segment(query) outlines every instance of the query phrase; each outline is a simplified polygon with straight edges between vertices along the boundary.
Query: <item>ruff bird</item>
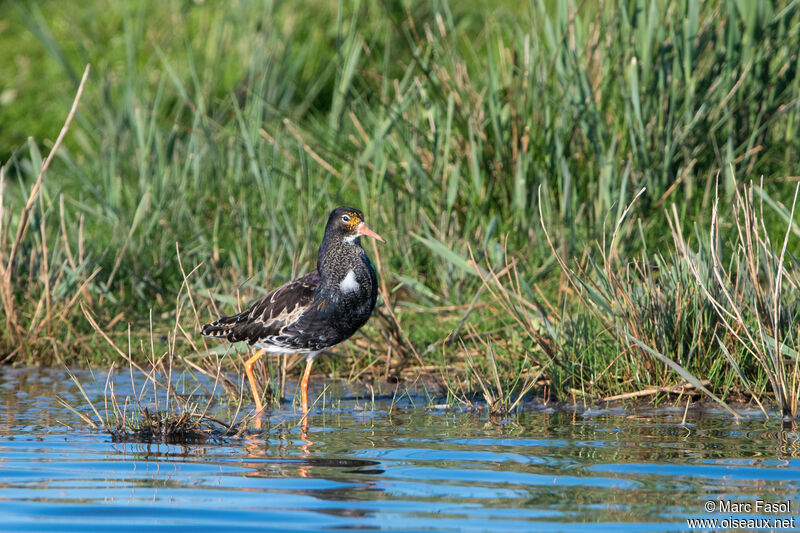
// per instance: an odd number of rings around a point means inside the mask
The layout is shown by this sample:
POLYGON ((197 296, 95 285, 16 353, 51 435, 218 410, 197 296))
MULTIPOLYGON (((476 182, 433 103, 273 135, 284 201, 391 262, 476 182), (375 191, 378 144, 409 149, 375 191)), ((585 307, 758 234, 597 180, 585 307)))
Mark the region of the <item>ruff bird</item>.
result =
POLYGON ((359 240, 360 236, 370 236, 382 242, 386 241, 365 224, 363 213, 358 209, 344 206, 333 210, 328 219, 323 239, 319 249, 316 269, 273 290, 240 313, 223 317, 202 327, 202 336, 223 338, 232 343, 245 341, 257 351, 245 363, 245 369, 258 412, 262 411, 263 407, 253 371, 253 365, 266 353, 295 353, 306 354, 306 365, 301 384, 301 403, 304 414, 308 411, 307 389, 313 361, 321 351, 336 345, 349 338, 369 320, 377 299, 377 278, 375 270, 359 240))

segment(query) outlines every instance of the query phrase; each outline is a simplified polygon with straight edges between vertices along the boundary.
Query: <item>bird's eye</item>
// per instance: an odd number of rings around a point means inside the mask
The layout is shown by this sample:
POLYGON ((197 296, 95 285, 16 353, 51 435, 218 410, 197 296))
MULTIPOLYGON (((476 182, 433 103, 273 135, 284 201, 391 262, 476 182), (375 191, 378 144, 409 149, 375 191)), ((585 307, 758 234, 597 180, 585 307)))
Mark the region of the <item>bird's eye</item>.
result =
POLYGON ((342 216, 342 220, 345 222, 350 222, 350 216, 345 214, 345 215, 342 216))

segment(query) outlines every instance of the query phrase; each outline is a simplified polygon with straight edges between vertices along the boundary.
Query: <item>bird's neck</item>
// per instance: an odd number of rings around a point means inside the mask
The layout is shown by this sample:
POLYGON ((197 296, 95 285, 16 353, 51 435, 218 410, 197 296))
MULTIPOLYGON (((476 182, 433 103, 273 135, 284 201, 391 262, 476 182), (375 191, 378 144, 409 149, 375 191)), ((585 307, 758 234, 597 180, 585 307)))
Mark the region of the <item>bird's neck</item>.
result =
POLYGON ((366 255, 357 238, 350 241, 341 240, 336 243, 326 243, 320 248, 318 257, 317 266, 318 271, 323 282, 327 281, 339 283, 345 277, 350 269, 359 267, 366 260, 366 255))

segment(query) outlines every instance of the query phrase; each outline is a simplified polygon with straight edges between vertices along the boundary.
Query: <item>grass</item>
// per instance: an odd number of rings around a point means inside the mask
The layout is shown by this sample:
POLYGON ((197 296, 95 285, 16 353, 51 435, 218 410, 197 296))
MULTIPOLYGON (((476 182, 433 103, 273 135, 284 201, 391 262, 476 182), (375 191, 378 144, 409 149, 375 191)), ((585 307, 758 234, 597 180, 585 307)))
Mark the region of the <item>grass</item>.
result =
POLYGON ((676 246, 694 276, 702 294, 714 310, 723 334, 723 339, 717 338, 721 350, 747 390, 757 398, 749 379, 741 369, 742 359, 754 361, 765 376, 774 400, 785 419, 797 418, 800 395, 800 342, 797 318, 800 307, 800 275, 797 258, 787 254, 789 236, 800 229, 793 221, 800 184, 795 190, 790 210, 786 213, 789 221, 784 237, 778 246, 774 245, 763 222, 763 197, 760 188, 752 184, 736 194, 733 211, 736 234, 735 248, 727 259, 723 260, 718 215, 718 202, 715 202, 708 242, 701 244, 700 254, 692 251, 690 246, 680 233, 674 231, 676 246), (731 356, 731 352, 740 354, 738 361, 731 356), (733 344, 734 350, 726 349, 726 344, 733 344), (697 258, 706 255, 704 264, 697 258))
MULTIPOLYGON (((15 5, 0 32, 0 51, 14 60, 0 68, 0 151, 3 173, 0 243, 5 319, 0 326, 0 361, 23 364, 49 364, 62 360, 107 364, 119 357, 99 331, 139 362, 149 353, 173 353, 188 367, 206 368, 222 349, 199 338, 196 324, 240 308, 272 287, 312 268, 324 219, 337 204, 356 204, 391 245, 369 250, 380 272, 382 301, 365 331, 319 363, 325 374, 353 379, 411 379, 422 371, 438 377, 453 401, 480 396, 499 410, 515 409, 528 396, 590 402, 648 390, 653 402, 702 389, 728 405, 732 399, 755 400, 788 416, 797 416, 797 334, 790 325, 796 305, 797 215, 791 207, 798 154, 800 7, 765 3, 567 2, 425 4, 328 2, 309 8, 251 2, 158 3, 145 0, 130 4, 39 2, 15 5), (39 188, 42 159, 70 106, 86 63, 93 65, 77 113, 39 188), (754 204, 739 205, 748 194, 757 194, 759 209, 748 215, 754 204)), ((267 369, 280 385, 294 378, 295 360, 286 359, 267 369)))

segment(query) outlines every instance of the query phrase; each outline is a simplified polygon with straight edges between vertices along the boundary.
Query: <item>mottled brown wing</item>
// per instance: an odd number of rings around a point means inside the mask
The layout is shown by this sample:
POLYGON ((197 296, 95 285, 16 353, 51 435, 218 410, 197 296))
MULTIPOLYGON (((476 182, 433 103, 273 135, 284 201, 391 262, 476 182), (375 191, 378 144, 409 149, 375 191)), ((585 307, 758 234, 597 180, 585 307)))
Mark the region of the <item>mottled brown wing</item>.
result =
POLYGON ((257 301, 249 308, 241 313, 228 317, 222 317, 218 320, 203 327, 202 335, 227 338, 231 342, 246 341, 250 344, 272 344, 280 347, 293 348, 276 338, 281 336, 286 327, 296 322, 312 304, 320 281, 318 272, 314 270, 308 274, 279 287, 257 301))

